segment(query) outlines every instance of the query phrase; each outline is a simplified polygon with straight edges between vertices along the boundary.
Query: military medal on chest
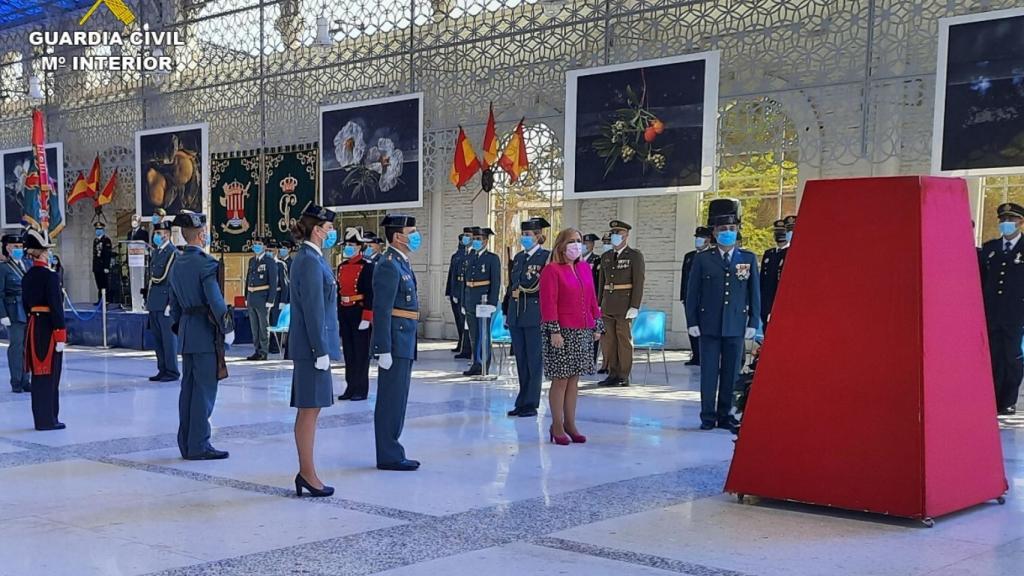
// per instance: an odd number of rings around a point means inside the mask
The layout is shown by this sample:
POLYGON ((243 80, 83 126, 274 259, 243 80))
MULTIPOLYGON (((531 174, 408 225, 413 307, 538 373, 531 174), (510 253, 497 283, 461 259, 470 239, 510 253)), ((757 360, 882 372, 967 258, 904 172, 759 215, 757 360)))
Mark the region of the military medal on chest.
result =
POLYGON ((750 276, 751 264, 741 263, 736 265, 736 275, 737 279, 742 280, 747 280, 750 276))

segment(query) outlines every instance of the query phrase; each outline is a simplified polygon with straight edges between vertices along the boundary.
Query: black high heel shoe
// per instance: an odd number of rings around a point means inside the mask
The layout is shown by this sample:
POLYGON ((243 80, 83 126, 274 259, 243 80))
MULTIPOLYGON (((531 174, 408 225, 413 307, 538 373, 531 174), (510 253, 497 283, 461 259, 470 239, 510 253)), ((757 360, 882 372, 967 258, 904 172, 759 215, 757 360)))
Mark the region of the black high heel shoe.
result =
POLYGON ((302 498, 304 489, 309 492, 310 496, 315 497, 328 497, 333 495, 335 491, 334 487, 324 485, 322 489, 317 489, 310 484, 298 473, 295 478, 295 484, 297 496, 302 498))

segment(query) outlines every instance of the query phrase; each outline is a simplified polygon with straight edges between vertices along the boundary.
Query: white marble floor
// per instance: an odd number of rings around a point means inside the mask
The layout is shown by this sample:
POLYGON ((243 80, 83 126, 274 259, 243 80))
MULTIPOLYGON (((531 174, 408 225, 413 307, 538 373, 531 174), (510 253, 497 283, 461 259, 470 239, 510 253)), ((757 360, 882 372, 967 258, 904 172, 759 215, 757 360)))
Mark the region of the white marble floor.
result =
MULTIPOLYGON (((416 367, 404 440, 409 455, 424 462, 417 473, 383 473, 374 468, 372 402, 342 402, 323 412, 317 450, 321 476, 338 490, 334 497, 321 500, 295 498, 291 482, 296 470, 287 362, 250 363, 239 360, 251 350, 235 349, 230 378, 221 385, 213 418, 215 446, 232 452, 227 461, 187 462, 179 459, 175 443, 178 385, 148 383, 156 364, 148 353, 73 349, 66 355, 61 416, 69 428, 53 432, 32 431, 28 395, 0 394, 0 575, 326 575, 331 574, 650 575, 952 575, 991 576, 1024 571, 1024 500, 1016 497, 1024 485, 1024 417, 1002 420, 1002 438, 1010 490, 1007 505, 986 504, 939 520, 932 530, 914 522, 772 502, 739 504, 721 491, 733 447, 729 433, 698 431, 697 369, 682 366, 686 353, 669 353, 669 383, 658 365, 643 385, 644 363, 637 362, 633 388, 585 390, 580 402, 581 428, 589 437, 588 444, 560 447, 546 443, 547 420, 506 418, 517 386, 506 376, 486 383, 457 376, 463 365, 451 359, 449 342, 426 342, 416 367)), ((337 390, 344 388, 336 368, 337 390)))

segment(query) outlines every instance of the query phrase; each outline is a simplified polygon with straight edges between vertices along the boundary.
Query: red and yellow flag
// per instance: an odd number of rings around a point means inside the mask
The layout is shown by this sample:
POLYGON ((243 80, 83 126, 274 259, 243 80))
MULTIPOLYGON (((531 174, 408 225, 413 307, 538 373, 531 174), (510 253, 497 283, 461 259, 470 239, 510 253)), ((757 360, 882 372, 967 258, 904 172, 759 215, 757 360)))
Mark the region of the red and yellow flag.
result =
POLYGON ((495 124, 495 120, 492 103, 490 107, 489 116, 486 127, 483 141, 482 156, 482 168, 485 170, 494 166, 498 159, 498 143, 495 124))
POLYGON ((458 188, 462 188, 472 177, 477 172, 481 169, 480 163, 467 136, 460 125, 455 147, 455 151, 450 176, 450 181, 458 188))
POLYGON ((525 117, 518 124, 499 161, 499 165, 505 172, 509 174, 511 182, 514 183, 518 181, 523 172, 527 171, 529 164, 527 155, 523 124, 525 120, 525 117))
POLYGON ((66 201, 69 206, 76 202, 87 198, 91 198, 95 195, 94 191, 90 190, 82 173, 80 171, 74 183, 66 201))
POLYGON ((117 179, 118 171, 115 169, 101 192, 97 196, 95 204, 97 206, 102 206, 110 203, 113 198, 117 179))

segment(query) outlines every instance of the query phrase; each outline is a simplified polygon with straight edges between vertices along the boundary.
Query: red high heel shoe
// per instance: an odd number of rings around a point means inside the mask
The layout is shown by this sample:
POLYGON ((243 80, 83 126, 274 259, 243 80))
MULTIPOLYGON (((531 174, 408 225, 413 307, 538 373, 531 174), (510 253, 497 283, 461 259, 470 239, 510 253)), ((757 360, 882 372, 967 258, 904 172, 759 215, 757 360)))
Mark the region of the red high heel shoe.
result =
POLYGON ((571 442, 571 437, 564 435, 555 435, 553 432, 553 427, 549 428, 549 432, 550 442, 559 445, 564 446, 568 446, 571 442))
POLYGON ((570 432, 566 432, 569 436, 573 443, 586 443, 587 439, 586 435, 578 434, 574 434, 570 432))

